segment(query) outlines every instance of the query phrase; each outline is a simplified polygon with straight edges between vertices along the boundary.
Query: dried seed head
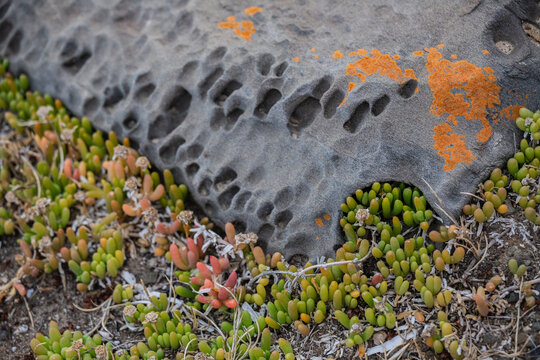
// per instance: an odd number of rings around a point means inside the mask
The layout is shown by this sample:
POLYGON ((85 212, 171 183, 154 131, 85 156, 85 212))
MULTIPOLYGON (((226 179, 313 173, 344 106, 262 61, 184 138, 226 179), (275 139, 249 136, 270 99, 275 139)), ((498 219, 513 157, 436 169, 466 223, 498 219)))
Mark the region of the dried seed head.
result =
POLYGON ((70 129, 66 128, 61 130, 61 139, 66 142, 71 142, 73 137, 73 133, 75 129, 70 129))
POLYGON ((214 359, 208 355, 207 355, 203 353, 200 352, 196 354, 194 358, 196 360, 209 360, 214 359))
POLYGON ((5 195, 5 200, 9 203, 17 204, 19 203, 19 199, 17 197, 12 191, 8 191, 5 195))
POLYGON ((150 312, 145 315, 145 322, 148 323, 154 324, 157 321, 158 317, 158 313, 156 312, 150 312))
POLYGON ((95 351, 97 359, 101 360, 105 360, 108 359, 108 350, 105 345, 100 345, 95 348, 95 351))
POLYGON ((351 333, 360 333, 361 331, 361 325, 359 323, 355 323, 351 325, 350 330, 351 333))
POLYGON ((254 233, 250 233, 244 234, 245 233, 240 233, 235 236, 235 239, 236 245, 244 244, 248 244, 249 245, 251 243, 255 244, 258 240, 258 236, 254 233))
POLYGON ((40 120, 46 120, 47 117, 49 113, 50 112, 54 110, 50 105, 46 105, 48 106, 40 106, 37 111, 36 114, 40 120))
POLYGON ((155 208, 151 207, 149 207, 142 212, 143 218, 145 222, 153 223, 157 221, 158 219, 158 212, 155 208))
POLYGON ((49 236, 44 236, 39 240, 39 244, 38 242, 40 252, 43 253, 47 252, 51 245, 51 240, 49 236))
POLYGON ((129 177, 125 182, 123 190, 127 192, 133 192, 137 191, 140 183, 139 183, 138 179, 132 176, 133 177, 129 177))
POLYGON ((80 202, 84 202, 86 198, 86 193, 83 191, 77 191, 74 195, 74 199, 80 202))
POLYGON ((123 312, 124 315, 129 317, 133 317, 137 310, 134 305, 126 305, 128 306, 124 307, 123 312))
POLYGON ((46 210, 48 205, 49 205, 50 201, 48 198, 39 198, 36 202, 35 206, 38 210, 42 211, 46 210))
POLYGON ((145 157, 143 156, 141 156, 136 159, 135 165, 141 169, 143 171, 151 167, 149 160, 145 157))
POLYGON ((368 209, 359 209, 356 214, 355 217, 357 221, 357 225, 361 226, 363 225, 365 220, 368 218, 370 214, 368 209))
POLYGON ((535 121, 531 118, 529 117, 525 119, 525 126, 529 126, 535 121))
POLYGON ((128 148, 122 145, 117 145, 114 149, 113 161, 114 160, 118 158, 127 159, 128 152, 128 148))
POLYGON ((176 218, 184 224, 187 224, 192 221, 193 217, 193 211, 185 210, 181 211, 180 212, 176 218))
POLYGON ((84 348, 83 341, 82 339, 78 339, 73 342, 71 347, 74 351, 78 352, 82 349, 84 348))

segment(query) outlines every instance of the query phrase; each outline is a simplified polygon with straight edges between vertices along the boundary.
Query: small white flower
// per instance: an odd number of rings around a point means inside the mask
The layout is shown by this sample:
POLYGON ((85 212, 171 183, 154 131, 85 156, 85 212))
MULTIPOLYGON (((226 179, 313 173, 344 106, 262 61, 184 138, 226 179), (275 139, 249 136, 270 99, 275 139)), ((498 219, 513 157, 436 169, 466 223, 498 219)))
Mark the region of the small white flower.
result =
POLYGON ((158 318, 158 316, 157 312, 150 312, 145 315, 145 322, 148 323, 152 323, 152 324, 156 322, 158 318))
POLYGON ((123 310, 123 314, 126 316, 131 317, 136 313, 137 309, 132 305, 127 305, 123 310))
POLYGON ((151 167, 149 160, 145 157, 143 156, 137 157, 135 165, 141 169, 143 171, 147 170, 146 169, 151 167))
POLYGON ((354 225, 362 226, 367 218, 368 218, 370 214, 368 209, 359 209, 356 214, 355 217, 357 221, 358 222, 354 225))
POLYGON ((237 246, 241 244, 245 244, 249 245, 251 243, 255 244, 258 240, 258 236, 254 233, 250 233, 244 234, 245 233, 240 233, 235 236, 235 241, 237 245, 237 246))
POLYGON ((117 145, 114 149, 113 161, 119 158, 126 159, 128 154, 128 148, 122 145, 117 145))
POLYGON ((55 110, 49 105, 45 106, 40 106, 37 111, 36 114, 40 120, 44 121, 47 117, 50 112, 55 110))
POLYGON ((189 223, 193 218, 193 211, 185 210, 181 211, 180 211, 176 218, 176 219, 180 221, 184 224, 189 224, 189 223))
POLYGON ((525 126, 527 126, 531 125, 534 121, 532 118, 529 117, 525 119, 525 126))

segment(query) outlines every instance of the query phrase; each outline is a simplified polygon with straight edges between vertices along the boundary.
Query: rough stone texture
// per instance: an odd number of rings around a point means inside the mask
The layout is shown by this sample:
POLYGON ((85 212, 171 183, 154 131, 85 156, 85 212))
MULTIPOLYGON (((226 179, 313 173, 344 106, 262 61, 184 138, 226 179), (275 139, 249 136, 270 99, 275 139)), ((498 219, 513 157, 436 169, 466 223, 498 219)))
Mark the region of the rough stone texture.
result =
MULTIPOLYGON (((87 115, 98 128, 129 137, 140 151, 161 168, 171 168, 178 180, 187 183, 195 201, 220 225, 229 220, 236 223, 240 231, 255 231, 270 249, 312 257, 329 255, 342 238, 339 226, 339 205, 349 193, 374 181, 397 180, 418 185, 432 204, 438 203, 424 180, 431 184, 449 212, 456 215, 467 198, 463 191, 473 192, 479 181, 513 152, 520 135, 500 110, 512 104, 538 108, 539 60, 538 25, 540 10, 536 1, 359 1, 261 1, 262 11, 249 16, 244 11, 253 1, 202 1, 186 0, 156 1, 76 1, 2 0, 0 4, 0 53, 10 58, 13 71, 28 73, 34 88, 60 98, 76 114, 87 115), (487 92, 501 101, 490 108, 487 120, 493 127, 493 135, 481 143, 476 137, 483 126, 473 114, 469 121, 458 115, 455 125, 444 110, 438 115, 425 57, 412 54, 425 48, 455 63, 462 59, 480 69, 479 78, 487 76, 482 67, 492 67, 500 89, 487 92), (400 55, 396 62, 400 69, 413 68, 418 81, 402 76, 395 79, 380 73, 366 77, 365 81, 345 73, 347 66, 363 56, 349 56, 349 51, 379 49, 383 54, 400 55), (435 150, 434 127, 448 128, 456 149, 463 140, 475 160, 468 164, 462 162, 445 172, 445 159, 435 150), (239 22, 249 20, 256 30, 248 42, 228 28, 217 27, 231 15, 239 22), (347 94, 349 81, 358 85, 347 94)), ((472 87, 452 90, 452 94, 463 93, 467 101, 475 96, 477 77, 468 80, 472 87)))

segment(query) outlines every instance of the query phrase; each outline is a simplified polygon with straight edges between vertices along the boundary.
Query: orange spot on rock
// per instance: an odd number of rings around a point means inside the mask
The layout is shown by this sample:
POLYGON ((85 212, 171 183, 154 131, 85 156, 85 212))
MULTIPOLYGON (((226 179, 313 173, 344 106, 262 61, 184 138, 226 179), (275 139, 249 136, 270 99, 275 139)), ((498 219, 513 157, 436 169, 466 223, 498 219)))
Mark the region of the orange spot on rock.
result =
POLYGON ((317 236, 317 237, 314 239, 318 241, 319 240, 321 239, 317 236))
POLYGON ((388 54, 382 54, 378 49, 372 49, 371 56, 364 56, 359 60, 351 64, 348 64, 345 73, 350 76, 358 76, 362 81, 366 81, 366 76, 370 76, 376 74, 387 77, 398 82, 404 82, 410 79, 417 79, 413 69, 406 69, 405 72, 400 68, 392 57, 388 54))
POLYGON ((357 55, 356 51, 352 51, 347 54, 352 57, 353 56, 357 55))
POLYGON ((393 57, 393 59, 397 60, 400 59, 400 55, 399 54, 395 54, 393 57))
POLYGON ((346 102, 347 98, 348 97, 344 97, 344 100, 343 98, 342 102, 337 106, 340 107, 346 102))
POLYGON ((482 54, 486 54, 486 55, 491 53, 486 49, 484 49, 483 51, 482 49, 482 54))
POLYGON ((247 15, 252 16, 257 13, 262 11, 262 8, 253 6, 245 9, 244 11, 247 15))
POLYGON ((316 48, 310 48, 312 49, 309 51, 314 52, 316 51, 316 48))
POLYGON ((462 163, 470 164, 474 159, 473 153, 466 147, 466 143, 464 140, 465 136, 453 132, 453 130, 448 123, 444 122, 434 127, 434 133, 433 137, 434 141, 434 148, 438 150, 438 154, 445 159, 445 164, 443 168, 446 171, 454 169, 457 164, 462 163))
POLYGON ((315 59, 318 59, 320 57, 317 55, 315 55, 315 59))
POLYGON ((352 91, 356 86, 356 84, 357 83, 349 82, 348 87, 347 93, 348 91, 348 93, 352 91))
POLYGON ((233 33, 246 41, 251 41, 251 37, 256 31, 251 21, 243 21, 240 23, 237 22, 234 16, 229 16, 226 22, 222 22, 218 24, 218 27, 224 29, 233 29, 233 33))
POLYGON ((317 226, 322 227, 323 225, 323 220, 320 218, 315 218, 315 223, 316 221, 317 226))
POLYGON ((413 54, 415 56, 421 56, 425 53, 424 52, 420 50, 421 51, 414 51, 413 54))
POLYGON ((500 104, 499 92, 501 87, 496 84, 497 79, 493 74, 493 68, 480 68, 465 60, 452 62, 443 58, 440 52, 432 47, 428 52, 426 67, 429 73, 428 83, 433 93, 433 101, 429 111, 435 115, 440 116, 447 114, 447 121, 457 125, 457 116, 462 116, 468 120, 480 120, 484 128, 477 133, 476 137, 479 142, 485 142, 492 136, 492 127, 487 118, 488 109, 495 109, 495 106, 500 104))
POLYGON ((363 56, 368 54, 368 51, 362 48, 363 49, 358 49, 357 51, 357 55, 359 56, 363 56))
POLYGON ((300 58, 299 60, 299 57, 294 57, 293 60, 295 62, 299 62, 300 58))
POLYGON ((436 48, 443 49, 445 45, 444 44, 440 44, 436 46, 438 47, 436 48))
POLYGON ((519 109, 524 106, 520 105, 511 105, 504 108, 499 112, 499 116, 496 116, 494 120, 496 124, 497 122, 498 124, 499 119, 505 119, 513 122, 518 116, 519 118, 519 109))
POLYGON ((457 59, 457 55, 455 54, 451 54, 450 58, 451 57, 453 59, 457 59))
POLYGON ((333 54, 333 58, 338 59, 342 58, 343 56, 344 55, 340 52, 342 51, 336 50, 333 54))
POLYGON ((328 220, 332 219, 331 218, 329 214, 325 214, 324 213, 323 218, 328 221, 328 220))

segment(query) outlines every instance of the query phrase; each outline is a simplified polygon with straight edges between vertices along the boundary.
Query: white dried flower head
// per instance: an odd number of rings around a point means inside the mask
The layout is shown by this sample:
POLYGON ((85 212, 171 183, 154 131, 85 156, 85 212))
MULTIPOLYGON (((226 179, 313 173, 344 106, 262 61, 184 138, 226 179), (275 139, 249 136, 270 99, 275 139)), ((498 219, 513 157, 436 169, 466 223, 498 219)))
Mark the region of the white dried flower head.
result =
POLYGON ((145 315, 145 322, 148 323, 154 324, 157 321, 158 317, 158 313, 156 312, 150 312, 145 315))
POLYGON ((127 351, 124 349, 120 349, 115 352, 115 355, 119 357, 126 356, 128 355, 127 351))
POLYGON ((189 224, 193 218, 193 211, 185 210, 182 211, 181 210, 177 216, 177 220, 178 220, 184 224, 189 224))
POLYGON ((368 218, 370 214, 368 209, 359 209, 356 214, 355 217, 357 221, 355 225, 362 226, 367 218, 368 218))
POLYGON ((50 203, 50 199, 46 198, 40 198, 36 201, 35 206, 40 212, 42 211, 45 211, 50 203))
POLYGON ((145 222, 153 223, 157 221, 158 219, 158 212, 155 208, 151 207, 149 207, 142 212, 143 218, 145 222))
POLYGON ((525 126, 527 126, 531 125, 534 121, 532 118, 529 117, 525 119, 525 126))
POLYGON ((211 360, 214 358, 209 355, 200 352, 195 355, 194 360, 211 360))
POLYGON ((145 157, 143 156, 137 157, 135 165, 141 169, 143 171, 151 167, 149 160, 145 157))
POLYGON ((19 199, 17 197, 12 191, 8 191, 5 195, 5 200, 9 203, 17 204, 19 203, 19 199))
POLYGON ((86 197, 86 193, 84 191, 80 190, 81 191, 77 191, 74 195, 74 199, 80 202, 81 202, 85 201, 86 197))
POLYGON ((124 185, 123 190, 127 192, 133 192, 137 191, 140 183, 139 179, 136 178, 132 176, 125 181, 124 185))
POLYGON ((117 145, 114 149, 113 160, 120 158, 125 159, 127 158, 128 152, 128 148, 122 145, 117 145))
POLYGON ((135 314, 137 310, 135 306, 131 305, 126 305, 128 306, 124 307, 123 312, 124 315, 129 317, 133 317, 135 314))
POLYGON ((86 346, 83 345, 83 341, 82 339, 78 339, 78 340, 73 341, 71 348, 75 351, 78 352, 86 346))
POLYGON ((109 358, 108 350, 106 346, 104 345, 99 345, 93 350, 95 350, 96 358, 100 360, 105 360, 109 358))
POLYGON ((153 356, 151 356, 146 360, 156 360, 156 357, 152 355, 153 356))
POLYGON ((44 121, 47 117, 50 112, 55 110, 49 105, 45 106, 40 106, 37 111, 36 114, 40 120, 44 121))
POLYGON ((49 236, 44 236, 39 240, 39 244, 38 242, 40 252, 43 253, 47 252, 51 245, 51 240, 49 236))
POLYGON ((353 333, 357 333, 361 332, 361 325, 359 323, 355 323, 351 325, 350 332, 353 333))
POLYGON ((26 217, 31 219, 35 217, 40 215, 39 209, 37 207, 33 206, 27 206, 24 211, 26 217))
POLYGON ((238 233, 235 237, 235 239, 236 245, 245 244, 249 245, 251 243, 255 244, 258 240, 258 236, 254 233, 248 233, 246 234, 242 233, 238 233))
POLYGON ((70 129, 66 128, 61 130, 61 139, 66 142, 71 142, 73 138, 73 133, 75 129, 70 129))

